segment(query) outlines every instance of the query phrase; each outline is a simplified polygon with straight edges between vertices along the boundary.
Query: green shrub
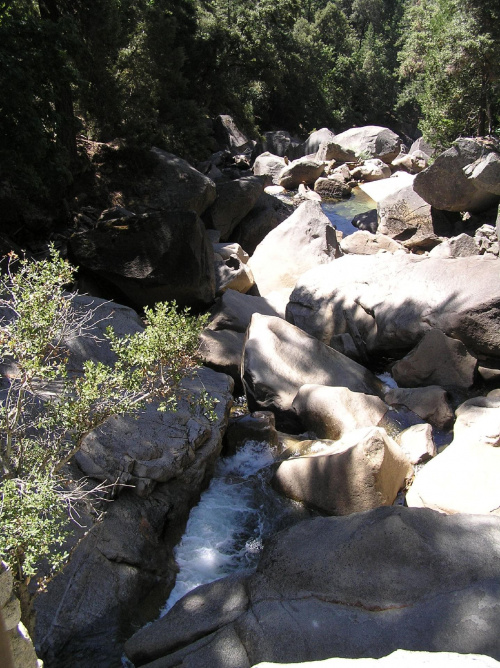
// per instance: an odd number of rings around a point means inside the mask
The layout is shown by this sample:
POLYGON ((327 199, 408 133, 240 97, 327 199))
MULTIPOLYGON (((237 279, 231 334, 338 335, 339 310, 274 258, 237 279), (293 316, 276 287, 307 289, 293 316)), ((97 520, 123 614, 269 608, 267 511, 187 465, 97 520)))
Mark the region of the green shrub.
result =
MULTIPOLYGON (((62 290, 72 281, 74 269, 54 252, 49 259, 38 262, 19 261, 15 273, 12 269, 0 280, 0 305, 3 309, 0 334, 0 360, 6 367, 0 412, 0 526, 0 555, 11 567, 18 581, 26 583, 35 574, 40 560, 44 559, 53 570, 59 567, 67 557, 61 549, 68 520, 68 508, 75 500, 75 482, 68 480, 67 463, 78 450, 85 436, 112 415, 135 413, 153 399, 159 401, 160 410, 175 409, 180 382, 197 367, 196 355, 200 330, 206 323, 206 317, 191 317, 187 310, 178 312, 174 304, 162 303, 146 311, 148 326, 143 331, 119 339, 110 326, 105 334, 117 359, 111 366, 87 359, 80 374, 67 372, 68 350, 65 342, 76 336, 96 336, 91 321, 97 310, 77 310, 73 295, 62 290)), ((211 419, 213 404, 203 395, 197 404, 211 419)))

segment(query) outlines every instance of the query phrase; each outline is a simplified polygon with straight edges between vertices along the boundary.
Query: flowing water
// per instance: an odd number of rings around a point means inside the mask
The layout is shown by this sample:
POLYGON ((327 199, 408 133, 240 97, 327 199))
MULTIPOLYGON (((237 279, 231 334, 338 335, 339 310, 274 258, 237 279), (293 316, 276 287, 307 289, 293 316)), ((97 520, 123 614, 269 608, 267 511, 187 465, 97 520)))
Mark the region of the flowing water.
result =
POLYGON ((192 509, 184 536, 175 550, 175 558, 179 568, 175 586, 161 614, 166 614, 177 600, 199 585, 208 583, 232 573, 245 571, 256 567, 264 539, 280 530, 312 515, 302 505, 275 494, 269 483, 273 473, 275 454, 267 443, 250 441, 233 456, 220 459, 209 487, 202 495, 199 504, 192 509))

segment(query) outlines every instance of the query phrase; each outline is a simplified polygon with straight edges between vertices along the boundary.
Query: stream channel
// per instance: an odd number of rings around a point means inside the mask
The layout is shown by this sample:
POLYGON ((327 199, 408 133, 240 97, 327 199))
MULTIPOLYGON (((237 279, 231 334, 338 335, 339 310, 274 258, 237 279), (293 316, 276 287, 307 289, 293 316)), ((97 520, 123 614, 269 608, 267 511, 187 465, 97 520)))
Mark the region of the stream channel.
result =
MULTIPOLYGON (((266 442, 248 441, 235 455, 220 458, 208 489, 202 494, 199 503, 191 511, 183 538, 175 549, 175 557, 179 570, 174 587, 159 616, 164 616, 180 598, 199 585, 206 584, 235 572, 249 571, 256 568, 265 539, 281 530, 317 514, 300 504, 277 494, 270 485, 278 455, 266 442)), ((322 209, 334 226, 346 236, 358 230, 351 224, 352 217, 376 207, 376 203, 360 190, 356 189, 350 198, 335 202, 322 202, 322 209)), ((122 660, 123 666, 133 666, 124 656, 122 660)), ((290 197, 279 197, 290 202, 290 197)), ((382 378, 386 383, 390 378, 382 378)))
MULTIPOLYGON (((234 455, 220 459, 209 487, 202 495, 199 503, 191 511, 184 536, 175 550, 175 556, 179 569, 175 586, 161 613, 165 615, 178 600, 197 586, 208 583, 232 573, 252 569, 256 567, 265 538, 314 514, 302 505, 276 494, 269 483, 275 468, 273 464, 277 455, 267 443, 250 441, 234 455)), ((357 230, 350 222, 354 216, 375 207, 376 203, 357 188, 348 200, 321 203, 323 210, 334 226, 346 236, 357 230)))
POLYGON ((234 455, 220 458, 208 489, 202 495, 200 501, 191 511, 184 536, 175 550, 175 558, 179 568, 175 586, 161 613, 162 617, 182 597, 197 586, 208 583, 235 572, 241 572, 255 568, 262 549, 263 541, 269 536, 315 514, 300 504, 277 494, 269 483, 275 469, 274 463, 277 453, 266 442, 249 441, 234 455))
MULTIPOLYGON (((192 509, 184 536, 175 550, 175 556, 179 569, 175 586, 161 613, 166 614, 177 601, 194 588, 233 573, 255 568, 265 539, 278 531, 312 515, 312 513, 299 504, 276 494, 269 483, 275 468, 273 464, 277 455, 267 443, 250 441, 234 455, 220 459, 209 487, 202 495, 199 504, 192 509)), ((348 199, 337 202, 323 202, 322 207, 332 224, 346 236, 357 230, 350 222, 354 216, 375 207, 376 203, 357 188, 355 193, 348 199)))

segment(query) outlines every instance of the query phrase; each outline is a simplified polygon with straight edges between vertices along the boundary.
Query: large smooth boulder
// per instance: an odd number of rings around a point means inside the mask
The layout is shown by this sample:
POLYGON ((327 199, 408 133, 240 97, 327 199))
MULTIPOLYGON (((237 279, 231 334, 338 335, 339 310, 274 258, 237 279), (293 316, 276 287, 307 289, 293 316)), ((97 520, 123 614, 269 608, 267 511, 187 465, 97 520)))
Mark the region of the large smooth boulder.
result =
POLYGON ((71 259, 82 269, 100 282, 102 290, 118 301, 125 299, 133 305, 140 308, 160 301, 175 300, 181 305, 204 306, 211 304, 215 296, 214 256, 212 246, 207 237, 205 228, 199 217, 193 212, 173 211, 164 211, 149 214, 102 222, 94 229, 72 235, 69 244, 71 259))
POLYGON ((466 444, 472 441, 496 447, 500 444, 500 398, 497 391, 493 390, 487 397, 477 397, 469 399, 459 406, 456 411, 456 421, 454 427, 454 443, 466 444))
POLYGON ((320 202, 306 201, 298 207, 294 213, 266 236, 256 249, 249 263, 261 296, 286 287, 292 290, 298 277, 319 264, 329 263, 341 254, 335 232, 327 216, 323 213, 320 202))
POLYGON ((321 199, 339 199, 350 196, 351 188, 345 181, 341 175, 333 175, 327 178, 319 177, 314 184, 314 192, 320 195, 321 199))
POLYGON ((270 232, 295 212, 293 206, 284 202, 277 198, 264 192, 259 198, 254 206, 248 214, 243 218, 230 235, 231 240, 240 244, 245 251, 251 255, 253 254, 256 248, 267 235, 270 232))
POLYGON ((207 217, 214 229, 219 230, 221 241, 227 241, 234 229, 253 208, 263 192, 264 185, 263 178, 254 176, 248 176, 217 185, 217 197, 214 203, 207 212, 207 217))
POLYGON ((413 468, 399 446, 389 437, 383 428, 369 427, 350 432, 336 443, 317 453, 286 460, 280 464, 273 479, 273 486, 281 493, 288 497, 319 509, 331 515, 346 515, 393 503, 398 492, 413 473, 413 468))
MULTIPOLYGON (((335 142, 343 153, 344 156, 352 156, 368 158, 378 158, 389 165, 392 160, 398 156, 400 152, 401 140, 395 133, 388 129, 378 126, 363 126, 365 127, 352 128, 335 136, 335 142)), ((337 160, 346 161, 350 157, 344 157, 339 153, 339 157, 333 156, 337 160)))
POLYGON ((234 153, 241 153, 246 149, 251 147, 251 143, 245 135, 240 131, 232 117, 228 115, 222 114, 217 117, 214 122, 214 131, 215 137, 220 145, 229 149, 234 153))
POLYGON ((304 155, 311 155, 317 152, 322 144, 326 141, 333 139, 336 135, 328 128, 324 127, 311 133, 303 145, 304 155))
POLYGON ((476 161, 485 159, 492 150, 489 146, 479 139, 463 138, 457 140, 451 148, 438 155, 432 165, 416 175, 414 182, 414 189, 424 200, 437 209, 452 211, 466 211, 475 212, 484 211, 498 202, 498 196, 476 184, 475 179, 467 177, 467 168, 476 163, 476 161))
POLYGON ((480 159, 465 169, 465 172, 468 178, 473 181, 475 186, 496 195, 500 195, 500 154, 497 152, 491 152, 485 157, 480 159))
POLYGON ((389 408, 379 396, 351 391, 345 387, 334 387, 315 384, 304 384, 299 390, 293 401, 292 407, 296 412, 306 429, 315 433, 318 438, 336 440, 342 437, 347 433, 354 430, 378 425, 389 408))
POLYGON ((500 514, 500 491, 498 485, 500 468, 500 398, 476 397, 465 402, 456 411, 457 419, 455 424, 453 442, 442 452, 418 472, 407 496, 407 504, 412 507, 427 507, 446 513, 500 514))
POLYGON ((256 313, 252 318, 247 334, 242 365, 242 377, 250 410, 272 410, 282 422, 290 421, 294 425, 298 424, 296 414, 292 407, 293 401, 300 387, 305 384, 313 384, 346 387, 351 391, 380 396, 383 388, 382 383, 365 368, 280 318, 265 316, 256 313))
POLYGON ((449 400, 449 396, 447 392, 443 387, 431 386, 419 388, 392 388, 388 390, 384 396, 384 401, 390 405, 395 405, 399 404, 405 406, 422 419, 427 421, 439 429, 445 429, 451 426, 454 418, 454 413, 449 400))
POLYGON ((279 175, 286 165, 284 158, 266 151, 258 156, 255 161, 253 167, 254 176, 270 176, 274 184, 279 185, 279 175))
POLYGON ((266 545, 256 573, 217 581, 195 590, 179 601, 165 617, 140 631, 126 643, 126 651, 136 666, 178 666, 182 668, 248 668, 262 661, 284 663, 320 660, 335 656, 350 658, 385 656, 397 649, 438 652, 480 653, 500 659, 500 641, 497 631, 497 620, 500 603, 500 518, 457 515, 450 517, 429 510, 390 506, 342 517, 321 517, 303 522, 274 536, 266 545))
POLYGON ((280 173, 278 177, 278 184, 288 190, 297 189, 300 184, 312 185, 322 174, 324 170, 323 163, 309 157, 304 157, 293 161, 286 165, 280 173))
POLYGON ((391 177, 391 170, 389 166, 380 159, 370 159, 364 161, 363 164, 356 167, 351 171, 352 178, 366 182, 372 182, 391 177))
POLYGON ((274 307, 264 298, 240 293, 233 290, 229 289, 218 299, 211 312, 211 320, 208 328, 212 330, 222 330, 227 329, 242 333, 246 332, 251 320, 253 314, 258 313, 269 316, 279 316, 274 307))
POLYGON ((419 387, 433 385, 438 385, 448 388, 454 387, 467 388, 471 387, 473 383, 477 360, 468 353, 466 348, 460 341, 450 338, 438 329, 432 329, 425 333, 418 345, 403 358, 394 364, 391 371, 395 381, 402 387, 419 387))
POLYGON ((340 243, 340 247, 343 253, 348 254, 356 254, 369 255, 377 253, 381 251, 392 253, 399 251, 407 252, 404 246, 384 234, 372 233, 370 231, 360 230, 342 239, 340 243))
POLYGON ((216 190, 214 182, 194 168, 186 161, 173 154, 154 147, 151 151, 154 161, 153 169, 141 171, 135 170, 135 177, 133 181, 125 182, 117 177, 117 186, 120 190, 121 204, 135 213, 145 213, 154 210, 171 210, 192 211, 200 215, 214 202, 216 195, 216 190))
POLYGON ((403 451, 408 457, 411 463, 417 465, 437 455, 437 449, 433 437, 432 428, 430 424, 417 424, 409 427, 398 435, 397 440, 403 451))
MULTIPOLYGON (((295 159, 305 156, 311 156, 319 151, 322 144, 331 141, 335 136, 333 132, 327 128, 322 128, 313 132, 312 132, 306 140, 300 144, 294 147, 289 151, 288 156, 295 159)), ((319 160, 325 160, 325 158, 316 158, 319 160)))
POLYGON ((379 223, 377 231, 401 243, 406 247, 410 249, 418 248, 426 250, 433 248, 440 242, 439 236, 448 234, 453 230, 452 223, 443 212, 435 210, 415 192, 414 187, 410 185, 380 200, 377 207, 379 223))
POLYGON ((348 255, 312 270, 299 278, 287 307, 287 319, 291 322, 327 344, 337 335, 356 328, 370 353, 400 355, 415 346, 426 332, 433 328, 440 329, 447 335, 462 341, 471 353, 500 357, 500 279, 497 260, 481 256, 450 259, 439 259, 422 256, 385 254, 368 256, 348 255))

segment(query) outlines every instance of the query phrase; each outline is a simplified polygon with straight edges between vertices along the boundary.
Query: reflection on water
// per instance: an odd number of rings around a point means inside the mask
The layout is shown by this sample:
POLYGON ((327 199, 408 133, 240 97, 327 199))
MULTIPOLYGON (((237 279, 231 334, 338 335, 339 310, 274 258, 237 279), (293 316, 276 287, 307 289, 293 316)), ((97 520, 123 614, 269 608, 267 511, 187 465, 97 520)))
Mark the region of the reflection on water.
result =
POLYGON ((346 236, 354 233, 358 230, 351 224, 351 220, 357 215, 378 207, 376 202, 358 188, 355 188, 350 198, 335 202, 322 201, 322 209, 334 226, 346 236))

